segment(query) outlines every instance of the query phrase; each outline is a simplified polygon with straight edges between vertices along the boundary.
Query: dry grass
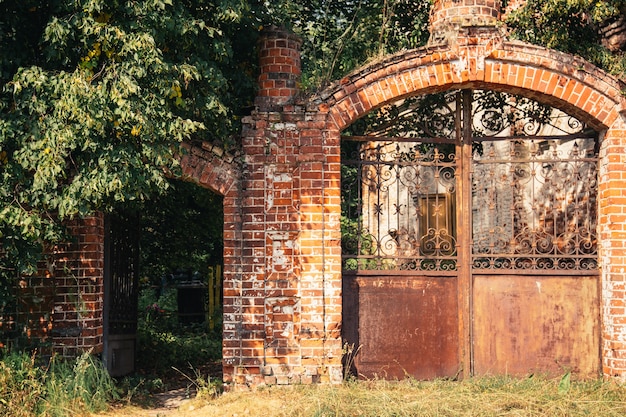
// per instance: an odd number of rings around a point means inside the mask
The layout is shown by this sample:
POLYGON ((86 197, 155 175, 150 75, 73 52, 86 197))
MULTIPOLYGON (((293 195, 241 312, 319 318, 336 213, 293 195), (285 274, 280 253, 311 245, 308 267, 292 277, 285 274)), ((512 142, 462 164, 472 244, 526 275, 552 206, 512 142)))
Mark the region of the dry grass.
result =
MULTIPOLYGON (((375 381, 348 382, 340 386, 265 387, 254 392, 231 392, 212 399, 200 397, 183 405, 180 409, 166 414, 173 417, 188 416, 200 417, 223 416, 260 416, 264 417, 285 416, 376 416, 380 417, 395 416, 605 416, 626 416, 626 386, 611 382, 581 382, 564 384, 559 381, 536 378, 518 379, 499 377, 473 379, 461 382, 444 381, 424 382, 411 381, 397 382, 375 381)), ((118 410, 114 415, 140 416, 137 410, 125 415, 118 410)), ((151 413, 143 416, 166 415, 151 413)))

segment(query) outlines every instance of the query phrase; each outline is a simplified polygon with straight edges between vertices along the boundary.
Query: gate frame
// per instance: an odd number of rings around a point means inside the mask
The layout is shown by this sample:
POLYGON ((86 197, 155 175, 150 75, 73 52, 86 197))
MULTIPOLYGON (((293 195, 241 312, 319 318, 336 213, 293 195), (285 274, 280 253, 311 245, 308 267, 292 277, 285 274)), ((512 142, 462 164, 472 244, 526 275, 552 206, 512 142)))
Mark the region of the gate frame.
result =
MULTIPOLYGON (((349 154, 341 166, 356 167, 360 184, 357 199, 361 204, 349 218, 363 217, 358 226, 357 236, 370 235, 374 252, 361 253, 359 245, 342 260, 355 261, 353 266, 343 271, 343 327, 344 341, 361 352, 349 361, 353 367, 352 374, 362 377, 385 374, 393 378, 401 378, 406 374, 417 378, 454 377, 461 371, 452 365, 449 345, 452 339, 470 355, 460 367, 468 375, 484 375, 487 368, 492 369, 500 363, 474 346, 490 341, 496 346, 500 360, 510 353, 522 353, 504 342, 520 329, 510 325, 501 327, 498 332, 480 332, 484 338, 476 339, 476 329, 480 329, 476 313, 481 311, 483 319, 491 304, 482 302, 482 310, 476 309, 475 287, 477 280, 487 277, 500 278, 506 282, 513 277, 519 277, 511 287, 523 287, 525 281, 531 281, 539 287, 538 294, 550 294, 550 286, 541 291, 541 279, 552 277, 561 288, 553 290, 552 294, 565 294, 587 278, 593 280, 598 289, 580 293, 590 298, 580 300, 594 307, 569 312, 565 317, 587 317, 590 328, 575 320, 578 327, 567 327, 566 332, 570 335, 564 343, 556 343, 561 349, 553 350, 550 335, 532 338, 538 343, 524 344, 524 351, 538 354, 519 357, 514 361, 507 362, 507 373, 515 369, 521 370, 522 374, 537 371, 552 375, 559 372, 570 364, 581 378, 599 374, 600 357, 599 272, 596 266, 592 269, 559 267, 553 269, 540 267, 476 267, 475 257, 504 257, 514 264, 521 258, 538 256, 534 253, 511 251, 476 255, 473 238, 474 210, 473 179, 476 168, 483 163, 476 162, 474 143, 485 144, 503 140, 507 142, 521 140, 527 144, 542 139, 541 133, 528 137, 485 134, 477 137, 471 131, 477 120, 474 110, 475 90, 453 90, 457 108, 449 114, 454 116, 455 128, 446 133, 417 134, 416 138, 386 136, 376 132, 368 136, 346 136, 341 139, 368 145, 360 148, 361 155, 349 154), (421 251, 426 237, 420 226, 413 228, 417 223, 406 224, 408 213, 413 213, 415 209, 401 197, 390 197, 396 187, 407 193, 430 196, 438 186, 445 188, 448 184, 436 174, 422 176, 414 173, 405 177, 398 172, 407 167, 411 170, 432 169, 443 176, 440 165, 429 163, 439 159, 421 149, 405 159, 406 148, 394 147, 403 143, 435 145, 436 156, 438 145, 455 146, 456 152, 450 158, 454 167, 454 206, 469 208, 455 211, 457 226, 452 233, 448 222, 434 227, 436 231, 445 231, 453 234, 455 253, 451 256, 456 267, 451 269, 444 266, 420 267, 420 263, 427 260, 442 262, 448 260, 443 253, 427 254, 421 251), (437 278, 442 281, 453 279, 463 284, 453 286, 455 303, 469 302, 469 311, 462 311, 446 302, 449 298, 435 289, 437 278), (470 316, 468 341, 454 333, 466 331, 462 326, 453 329, 444 324, 451 318, 441 312, 453 313, 454 318, 464 313, 470 316), (406 340, 405 333, 418 329, 426 340, 406 340), (409 301, 399 301, 416 287, 421 288, 420 294, 409 301), (396 295, 386 301, 371 299, 377 295, 395 291, 396 295), (441 305, 425 307, 420 304, 433 298, 441 300, 441 305), (428 352, 426 347, 437 340, 441 345, 428 352), (480 353, 482 373, 478 371, 476 351, 480 353), (402 222, 405 234, 392 235, 392 230, 399 231, 402 222), (386 361, 375 356, 393 357, 394 353, 397 359, 386 361), (431 329, 432 321, 441 323, 440 328, 431 329), (410 261, 417 262, 417 267, 405 266, 410 261), (434 363, 439 363, 441 367, 438 375, 434 363), (431 284, 423 285, 430 279, 436 279, 431 284), (396 220, 382 220, 389 215, 396 220), (403 306, 401 315, 395 309, 403 306), (368 325, 362 325, 361 320, 369 321, 368 325), (552 368, 546 361, 555 361, 552 368), (574 344, 585 339, 586 344, 574 344), (370 341, 360 345, 361 339, 370 341), (503 349, 506 344, 513 351, 503 349), (571 284, 562 284, 572 278, 571 284)), ((585 124, 578 124, 581 132, 564 134, 561 138, 592 139, 596 150, 598 145, 597 133, 586 133, 585 124)), ((594 166, 595 177, 591 182, 597 186, 598 157, 580 157, 594 166)), ((566 161, 576 163, 564 155, 552 155, 549 162, 566 161)), ((568 256, 555 254, 552 258, 556 266, 568 256)), ((515 314, 494 299, 492 305, 499 305, 502 313, 515 314)), ((561 299, 571 299, 579 294, 573 291, 561 299)), ((495 162, 489 162, 486 149, 483 156, 489 166, 495 166, 495 162)), ((535 163, 543 161, 528 156, 527 163, 535 163)), ((593 262, 597 267, 598 253, 593 251, 593 262)), ((547 134, 544 139, 558 139, 558 135, 547 134)), ((521 156, 517 156, 508 163, 519 163, 521 156)), ((598 220, 593 206, 594 225, 598 220)), ((565 308, 579 304, 570 302, 568 306, 561 304, 565 308)), ((555 320, 555 316, 546 313, 549 319, 555 320)), ((515 318, 523 320, 531 314, 515 318)), ((454 355, 454 360, 464 359, 454 355)), ((570 318, 569 326, 575 323, 570 318)))
MULTIPOLYGON (((410 95, 422 95, 454 89, 474 88, 518 94, 555 107, 578 118, 600 132, 600 163, 598 196, 599 259, 602 293, 601 305, 602 317, 602 363, 604 375, 626 379, 626 344, 622 340, 626 334, 626 327, 621 324, 624 307, 624 283, 626 276, 622 271, 626 260, 626 252, 620 248, 622 227, 615 224, 626 220, 626 200, 622 192, 626 171, 620 152, 626 144, 626 103, 623 83, 580 58, 517 41, 501 41, 490 50, 479 44, 471 45, 458 49, 442 46, 399 53, 343 79, 337 84, 318 95, 321 106, 328 106, 328 115, 336 130, 340 131, 365 114, 386 104, 410 95)), ((463 333, 469 335, 469 318, 461 318, 466 321, 461 325, 463 333)), ((465 347, 461 363, 469 363, 469 347, 465 347)), ((470 300, 460 299, 461 306, 465 306, 470 300)), ((469 277, 464 277, 459 284, 464 286, 469 277)))

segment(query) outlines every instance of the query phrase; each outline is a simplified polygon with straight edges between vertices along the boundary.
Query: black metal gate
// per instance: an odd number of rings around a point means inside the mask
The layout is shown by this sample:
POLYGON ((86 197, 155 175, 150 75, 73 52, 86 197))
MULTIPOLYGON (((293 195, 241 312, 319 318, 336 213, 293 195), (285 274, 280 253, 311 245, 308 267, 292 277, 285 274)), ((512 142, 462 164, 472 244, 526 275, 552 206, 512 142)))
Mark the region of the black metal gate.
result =
POLYGON ((121 376, 131 373, 134 369, 137 326, 137 311, 139 276, 139 237, 140 229, 139 214, 131 212, 117 212, 107 216, 105 226, 106 234, 105 238, 104 335, 104 360, 109 373, 113 376, 121 376))
POLYGON ((563 112, 524 98, 494 92, 464 90, 429 96, 405 99, 384 108, 361 125, 362 134, 346 137, 342 162, 342 241, 344 280, 344 338, 347 343, 362 346, 354 362, 357 372, 366 376, 402 377, 408 374, 420 378, 492 373, 559 372, 565 366, 586 375, 599 371, 599 317, 596 226, 597 160, 597 134, 563 112))

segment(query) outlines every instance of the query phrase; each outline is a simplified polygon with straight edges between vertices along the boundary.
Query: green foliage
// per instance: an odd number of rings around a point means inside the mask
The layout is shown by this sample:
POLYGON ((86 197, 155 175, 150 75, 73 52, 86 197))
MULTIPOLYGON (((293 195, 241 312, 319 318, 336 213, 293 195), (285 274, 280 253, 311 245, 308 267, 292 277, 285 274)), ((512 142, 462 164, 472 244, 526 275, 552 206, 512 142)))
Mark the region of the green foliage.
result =
POLYGON ((558 386, 558 390, 559 394, 567 394, 571 388, 571 372, 567 371, 563 376, 560 381, 558 386))
POLYGON ((44 388, 40 381, 40 377, 43 372, 41 369, 35 366, 34 359, 24 354, 14 354, 3 358, 0 362, 0 411, 2 415, 11 416, 27 416, 32 413, 36 409, 39 402, 39 398, 43 395, 44 388))
MULTIPOLYGON (((15 309, 13 289, 20 275, 33 273, 45 249, 67 238, 61 225, 63 220, 130 204, 138 205, 169 189, 166 173, 177 173, 178 165, 174 156, 181 142, 198 138, 209 140, 216 138, 235 146, 233 137, 239 130, 238 119, 254 97, 256 53, 252 47, 258 34, 260 13, 244 0, 156 0, 137 2, 93 0, 53 1, 26 0, 18 2, 0 0, 0 252, 0 320, 6 319, 15 309)), ((218 251, 214 236, 206 242, 218 251)), ((181 252, 161 248, 174 257, 181 252)))
POLYGON ((10 354, 0 360, 0 414, 9 417, 28 417, 32 416, 57 417, 80 415, 104 410, 116 393, 112 380, 102 365, 89 354, 85 354, 73 361, 64 361, 53 357, 47 366, 39 366, 35 357, 22 354, 10 354))
POLYGON ((269 5, 269 13, 274 23, 288 27, 301 37, 303 41, 302 51, 303 71, 302 84, 305 89, 314 89, 332 80, 339 78, 368 60, 405 48, 412 48, 423 45, 428 40, 428 15, 431 5, 430 1, 417 2, 408 0, 342 0, 338 1, 322 0, 282 0, 269 5))
POLYGON ((162 375, 170 371, 174 367, 187 369, 189 366, 196 367, 217 361, 221 358, 221 339, 202 328, 170 330, 160 329, 154 326, 147 325, 138 329, 138 346, 137 367, 142 370, 153 374, 162 375))
POLYGON ((601 45, 598 27, 601 23, 617 16, 623 11, 624 5, 623 0, 606 0, 602 1, 586 0, 528 0, 525 6, 512 13, 507 20, 508 27, 512 29, 512 36, 531 43, 574 54, 580 55, 596 65, 618 76, 626 77, 626 55, 622 53, 612 53, 601 45))
POLYGON ((142 205, 141 226, 141 276, 143 284, 160 285, 162 277, 181 271, 193 273, 198 271, 204 277, 210 265, 221 264, 223 247, 222 239, 223 229, 223 205, 221 197, 194 184, 180 181, 170 181, 171 185, 165 193, 152 201, 142 205))
POLYGON ((163 375, 168 373, 173 368, 183 369, 196 368, 215 362, 221 358, 221 334, 217 331, 208 329, 208 324, 180 325, 177 318, 176 289, 170 288, 158 297, 152 288, 142 290, 140 295, 138 333, 137 368, 150 374, 163 375))
POLYGON ((0 231, 0 245, 5 254, 0 270, 5 281, 22 273, 31 272, 44 247, 64 239, 61 221, 130 202, 146 200, 168 188, 166 173, 176 173, 178 168, 175 156, 181 141, 218 138, 232 144, 234 134, 239 131, 238 120, 243 108, 253 102, 256 55, 249 43, 258 36, 258 13, 244 0, 183 1, 157 0, 138 2, 82 0, 60 2, 27 0, 22 2, 0 1, 0 231), (246 49, 234 51, 244 44, 246 49))
POLYGON ((17 330, 14 322, 16 310, 16 300, 14 294, 15 290, 14 285, 14 280, 9 278, 9 279, 4 278, 0 270, 0 349, 2 348, 7 339, 13 338, 13 333, 17 330))

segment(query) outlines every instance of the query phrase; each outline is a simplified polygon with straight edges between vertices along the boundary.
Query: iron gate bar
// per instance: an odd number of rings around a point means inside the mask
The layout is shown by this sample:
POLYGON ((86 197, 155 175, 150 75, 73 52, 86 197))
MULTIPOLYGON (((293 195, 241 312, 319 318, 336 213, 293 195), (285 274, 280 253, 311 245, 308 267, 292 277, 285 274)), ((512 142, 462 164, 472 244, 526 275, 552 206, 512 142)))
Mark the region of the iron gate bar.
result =
POLYGON ((139 257, 139 228, 140 224, 137 213, 121 213, 109 214, 106 219, 106 253, 105 304, 107 312, 105 316, 107 332, 114 335, 125 334, 135 334, 137 325, 137 304, 139 277, 138 273, 139 257))
MULTIPOLYGON (((511 140, 531 140, 540 141, 559 140, 563 141, 579 139, 595 139, 597 135, 595 132, 584 132, 561 135, 529 135, 525 136, 521 135, 501 136, 472 136, 472 142, 498 141, 511 140)), ((449 138, 443 137, 412 137, 396 136, 352 135, 341 136, 341 140, 356 142, 371 142, 375 141, 398 142, 415 142, 426 143, 449 144, 454 144, 454 141, 449 138)))
POLYGON ((461 226, 457 228, 459 249, 458 270, 458 286, 459 344, 459 364, 461 368, 460 372, 463 378, 468 378, 472 375, 474 370, 472 344, 473 337, 471 324, 473 316, 472 305, 472 278, 470 246, 472 238, 471 234, 472 228, 472 187, 471 182, 472 174, 471 170, 472 165, 465 162, 471 161, 472 153, 472 90, 463 90, 457 97, 456 121, 457 139, 456 153, 461 156, 461 160, 457 167, 457 172, 460 176, 459 193, 457 203, 460 207, 457 211, 457 224, 461 226))
POLYGON ((566 141, 580 139, 595 139, 598 134, 592 133, 584 133, 580 134, 552 135, 535 135, 523 136, 515 135, 498 137, 500 136, 486 136, 472 137, 472 142, 493 142, 509 140, 524 140, 547 141, 555 140, 566 141))
POLYGON ((387 136, 354 136, 342 136, 340 139, 355 142, 399 142, 401 143, 406 142, 411 143, 415 142, 426 143, 447 144, 454 145, 455 142, 449 138, 441 137, 409 137, 387 136))
MULTIPOLYGON (((385 276, 394 276, 402 277, 404 276, 411 277, 415 276, 415 270, 346 270, 341 273, 345 276, 362 276, 366 277, 371 276, 381 276, 382 273, 385 276)), ((458 270, 432 270, 428 271, 423 271, 425 275, 432 274, 436 274, 437 277, 444 278, 457 278, 458 274, 458 270)), ((494 273, 495 272, 489 269, 488 274, 494 273)))

